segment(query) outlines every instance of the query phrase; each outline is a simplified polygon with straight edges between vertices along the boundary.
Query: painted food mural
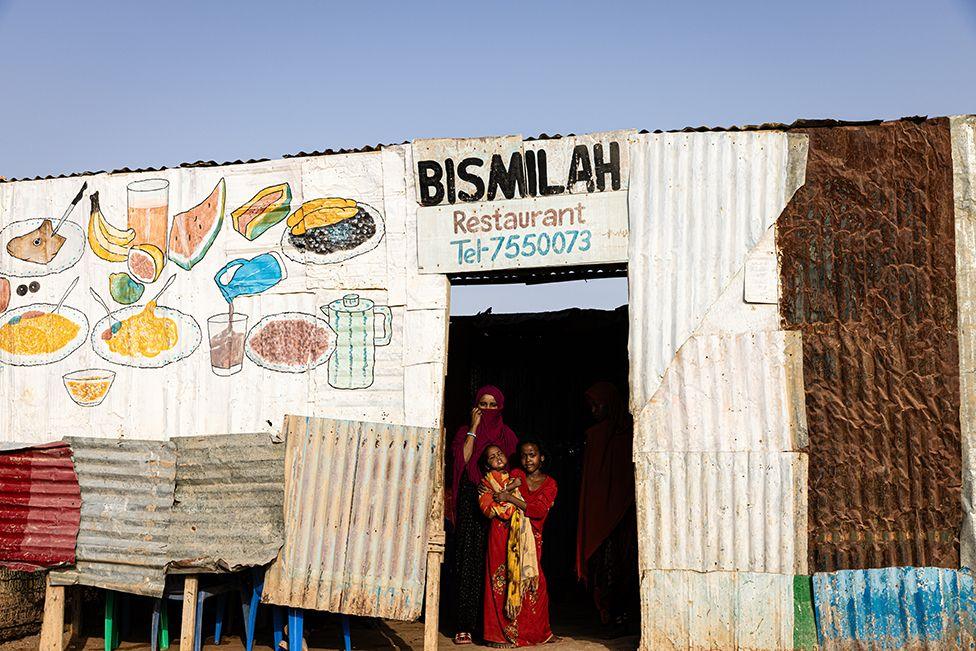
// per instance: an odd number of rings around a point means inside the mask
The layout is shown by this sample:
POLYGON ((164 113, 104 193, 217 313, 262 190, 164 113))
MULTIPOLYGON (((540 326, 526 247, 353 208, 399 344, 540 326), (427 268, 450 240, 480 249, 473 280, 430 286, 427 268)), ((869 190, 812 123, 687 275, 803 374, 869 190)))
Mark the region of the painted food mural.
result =
POLYGON ((0 318, 0 363, 16 366, 32 366, 49 364, 63 360, 80 346, 87 336, 89 324, 85 315, 79 310, 63 304, 55 313, 56 304, 36 303, 8 310, 0 318))
POLYGON ((99 405, 105 398, 115 379, 115 371, 100 369, 86 369, 65 374, 62 379, 69 396, 78 406, 93 407, 99 405))
MULTIPOLYGON (((301 183, 276 177, 246 189, 235 188, 228 206, 228 180, 214 177, 196 197, 153 175, 87 191, 86 182, 63 212, 31 214, 0 226, 0 365, 37 366, 68 361, 55 371, 72 406, 94 408, 104 404, 112 391, 133 391, 138 381, 118 368, 141 370, 161 369, 192 356, 203 342, 202 320, 205 314, 210 370, 222 378, 244 372, 298 374, 316 371, 335 389, 364 389, 374 385, 375 348, 389 344, 393 333, 390 309, 354 294, 333 294, 322 304, 295 306, 293 298, 248 299, 270 291, 288 278, 287 263, 326 265, 345 261, 375 250, 385 235, 384 217, 377 209, 354 198, 328 196, 298 204, 301 183), (59 282, 41 284, 31 278, 59 274, 77 264, 86 255, 84 276, 95 302, 55 304, 45 293, 62 289, 59 282), (235 245, 229 240, 218 243, 220 237, 252 241, 245 257, 206 258, 215 244, 222 253, 235 245), (175 281, 193 303, 163 299, 159 296, 175 281), (178 267, 159 292, 161 274, 170 262, 178 267), (78 224, 68 218, 80 204, 86 209, 78 224), (225 217, 237 235, 223 234, 225 217), (89 317, 79 307, 99 309, 104 310, 89 317), (178 213, 183 197, 191 207, 178 213), (87 343, 75 362, 69 357, 87 343), (214 278, 208 292, 205 277, 214 278)), ((47 205, 32 197, 25 205, 47 205)))
POLYGON ((64 222, 55 234, 54 225, 50 219, 27 219, 9 224, 0 231, 0 243, 4 244, 3 255, 0 255, 0 273, 12 277, 38 277, 62 272, 70 268, 79 261, 84 252, 86 239, 84 231, 78 224, 68 221, 64 222))
POLYGON ((232 212, 233 225, 235 230, 249 240, 254 240, 270 228, 283 220, 289 214, 292 197, 291 189, 288 183, 266 187, 259 192, 246 203, 232 212))
POLYGON ((382 216, 375 208, 351 199, 337 198, 324 198, 307 201, 287 219, 288 228, 282 235, 281 245, 286 256, 297 262, 316 264, 331 264, 345 261, 377 248, 385 233, 385 227, 382 216))
POLYGON ((192 317, 172 308, 157 305, 155 301, 151 301, 144 306, 130 306, 111 313, 98 322, 92 332, 91 342, 95 353, 108 362, 138 368, 159 368, 180 360, 192 354, 200 344, 202 337, 200 327, 192 317))
POLYGON ((330 326, 337 335, 337 352, 329 362, 329 384, 336 389, 358 389, 367 388, 373 384, 374 378, 375 347, 388 345, 392 338, 392 314, 389 307, 376 305, 373 301, 363 298, 356 294, 348 294, 321 309, 328 319, 330 326))
POLYGON ((310 314, 298 312, 284 312, 265 317, 254 326, 248 334, 245 346, 247 357, 260 367, 274 371, 290 373, 302 373, 326 363, 335 350, 336 344, 336 334, 325 320, 310 314))

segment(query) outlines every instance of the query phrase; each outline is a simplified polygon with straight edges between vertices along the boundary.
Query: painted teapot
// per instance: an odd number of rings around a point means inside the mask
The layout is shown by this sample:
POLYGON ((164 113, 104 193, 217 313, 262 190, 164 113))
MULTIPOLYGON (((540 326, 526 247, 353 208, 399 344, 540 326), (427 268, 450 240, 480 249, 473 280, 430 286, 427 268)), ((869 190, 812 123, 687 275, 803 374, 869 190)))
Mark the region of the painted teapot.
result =
POLYGON ((388 306, 378 306, 372 301, 355 294, 348 294, 320 308, 337 336, 336 350, 329 360, 328 371, 329 384, 336 389, 360 389, 372 386, 374 379, 375 347, 388 345, 392 338, 392 313, 388 306), (381 323, 381 328, 377 334, 377 328, 381 323))

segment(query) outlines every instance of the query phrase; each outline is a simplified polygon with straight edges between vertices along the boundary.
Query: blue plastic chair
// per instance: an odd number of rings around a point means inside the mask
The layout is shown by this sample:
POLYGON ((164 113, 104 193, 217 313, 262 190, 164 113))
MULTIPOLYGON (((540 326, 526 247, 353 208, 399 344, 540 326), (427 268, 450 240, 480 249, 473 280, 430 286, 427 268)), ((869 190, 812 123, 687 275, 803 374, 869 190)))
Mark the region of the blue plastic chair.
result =
MULTIPOLYGON (((304 610, 297 608, 287 608, 288 632, 288 651, 302 651, 303 647, 304 610)), ((283 632, 286 607, 274 606, 273 613, 274 649, 278 650, 284 637, 284 630, 283 632)), ((349 615, 340 614, 342 625, 345 651, 351 651, 351 636, 349 615)))
MULTIPOLYGON (((225 614, 227 610, 227 593, 237 591, 238 587, 235 576, 231 575, 231 580, 202 585, 198 590, 196 605, 196 620, 197 624, 194 637, 194 651, 201 651, 203 639, 203 614, 205 602, 213 597, 217 597, 217 605, 214 634, 215 644, 219 645, 221 639, 225 614)), ((159 651, 159 634, 162 627, 162 649, 167 649, 169 645, 168 626, 168 610, 165 602, 172 601, 183 601, 183 586, 172 586, 167 588, 162 599, 155 600, 151 627, 150 651, 159 651)), ((249 638, 254 634, 245 633, 249 638)), ((248 616, 245 611, 245 624, 248 616)))

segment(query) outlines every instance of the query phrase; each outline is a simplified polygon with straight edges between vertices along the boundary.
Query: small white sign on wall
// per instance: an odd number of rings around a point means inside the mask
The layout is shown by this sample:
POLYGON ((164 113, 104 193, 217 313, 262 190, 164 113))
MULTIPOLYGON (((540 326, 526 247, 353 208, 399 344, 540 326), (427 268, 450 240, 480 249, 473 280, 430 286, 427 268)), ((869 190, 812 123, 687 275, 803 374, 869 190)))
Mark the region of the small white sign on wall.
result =
POLYGON ((779 273, 776 255, 772 253, 752 257, 746 261, 744 272, 744 292, 743 299, 746 303, 761 304, 776 304, 778 300, 778 277, 779 273))

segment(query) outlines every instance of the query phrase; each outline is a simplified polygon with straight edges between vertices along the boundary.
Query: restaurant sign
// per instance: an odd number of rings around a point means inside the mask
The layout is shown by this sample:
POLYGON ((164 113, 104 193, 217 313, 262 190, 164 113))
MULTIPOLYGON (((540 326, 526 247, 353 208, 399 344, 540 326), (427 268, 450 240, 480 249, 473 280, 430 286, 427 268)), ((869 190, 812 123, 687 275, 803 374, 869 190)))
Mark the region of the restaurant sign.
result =
POLYGON ((413 142, 414 177, 418 206, 417 225, 419 268, 423 273, 454 273, 530 267, 542 267, 621 262, 627 261, 628 221, 629 140, 635 131, 616 131, 576 137, 525 141, 519 135, 495 138, 422 140, 413 142))

